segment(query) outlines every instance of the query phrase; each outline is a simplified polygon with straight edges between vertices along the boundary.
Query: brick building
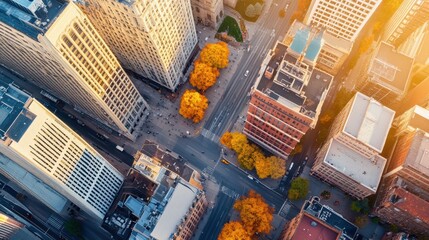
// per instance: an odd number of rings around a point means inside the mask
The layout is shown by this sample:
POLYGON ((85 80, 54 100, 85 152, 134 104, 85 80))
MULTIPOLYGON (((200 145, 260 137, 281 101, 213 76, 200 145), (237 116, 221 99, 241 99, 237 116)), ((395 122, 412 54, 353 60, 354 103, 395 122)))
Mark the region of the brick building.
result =
POLYGON ((286 158, 309 129, 315 127, 324 101, 332 81, 332 76, 314 67, 322 45, 321 35, 313 32, 308 29, 298 30, 289 48, 285 45, 279 42, 264 60, 260 75, 251 91, 251 98, 244 128, 244 132, 250 139, 278 156, 286 158))

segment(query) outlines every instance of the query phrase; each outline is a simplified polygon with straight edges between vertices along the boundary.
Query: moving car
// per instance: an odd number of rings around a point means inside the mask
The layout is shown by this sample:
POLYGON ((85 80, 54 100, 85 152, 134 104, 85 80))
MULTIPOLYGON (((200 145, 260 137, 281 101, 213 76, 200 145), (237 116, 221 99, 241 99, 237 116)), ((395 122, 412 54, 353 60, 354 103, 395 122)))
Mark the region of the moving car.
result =
POLYGON ((249 73, 249 69, 248 71, 247 69, 244 75, 246 77, 247 77, 249 73))
POLYGON ((230 162, 224 159, 222 159, 221 162, 227 165, 231 164, 230 163, 230 162))

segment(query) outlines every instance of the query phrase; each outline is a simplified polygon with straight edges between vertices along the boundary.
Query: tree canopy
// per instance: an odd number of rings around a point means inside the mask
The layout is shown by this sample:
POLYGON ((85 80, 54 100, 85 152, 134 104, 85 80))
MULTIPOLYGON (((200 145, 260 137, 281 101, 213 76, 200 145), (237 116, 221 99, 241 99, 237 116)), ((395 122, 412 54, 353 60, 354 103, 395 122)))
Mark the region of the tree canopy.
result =
POLYGON ((244 227, 241 222, 238 222, 234 221, 232 222, 226 223, 222 229, 218 237, 218 240, 251 240, 251 238, 244 227))
POLYGON ((208 102, 207 98, 203 95, 194 90, 186 90, 181 99, 179 114, 180 114, 184 117, 191 120, 196 123, 200 122, 203 118, 206 110, 208 106, 208 102))
POLYGON ((302 199, 305 198, 308 193, 309 189, 309 181, 306 179, 299 177, 293 180, 291 184, 291 188, 289 189, 288 196, 289 199, 292 200, 302 199))
POLYGON ((190 76, 190 81, 191 85, 195 87, 199 90, 203 92, 205 91, 216 83, 217 78, 220 74, 218 69, 211 66, 200 61, 196 61, 194 65, 194 69, 190 76))
POLYGON ((273 209, 263 200, 262 196, 251 190, 249 192, 247 197, 243 197, 235 202, 234 207, 239 213, 240 218, 247 233, 250 233, 250 235, 254 235, 256 233, 264 233, 266 234, 270 232, 272 227, 271 223, 273 219, 273 209))
POLYGON ((219 42, 215 43, 208 43, 201 51, 200 56, 200 60, 204 63, 212 67, 214 67, 220 69, 227 67, 229 62, 229 50, 227 44, 224 42, 219 42))

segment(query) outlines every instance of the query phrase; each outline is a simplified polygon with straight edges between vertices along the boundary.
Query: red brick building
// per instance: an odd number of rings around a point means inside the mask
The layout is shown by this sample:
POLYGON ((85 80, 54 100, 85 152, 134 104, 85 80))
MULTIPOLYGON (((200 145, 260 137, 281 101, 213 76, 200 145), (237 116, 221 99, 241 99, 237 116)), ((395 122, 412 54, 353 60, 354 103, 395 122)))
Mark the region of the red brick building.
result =
POLYGON ((266 59, 267 64, 262 67, 263 72, 252 88, 251 95, 244 132, 250 139, 278 156, 286 158, 309 129, 315 127, 321 109, 332 80, 332 76, 314 67, 322 43, 320 37, 309 32, 298 32, 290 48, 283 44, 278 42, 266 59))

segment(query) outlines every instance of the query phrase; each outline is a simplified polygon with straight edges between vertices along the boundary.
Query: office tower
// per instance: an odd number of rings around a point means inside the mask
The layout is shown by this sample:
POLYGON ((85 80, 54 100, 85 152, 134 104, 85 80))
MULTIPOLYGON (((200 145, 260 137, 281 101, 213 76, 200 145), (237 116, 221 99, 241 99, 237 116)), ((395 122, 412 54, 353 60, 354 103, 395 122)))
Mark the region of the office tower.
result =
POLYGON ((406 111, 415 105, 418 105, 424 108, 429 108, 429 96, 428 92, 429 86, 429 76, 427 76, 423 81, 414 88, 407 93, 401 102, 399 106, 399 110, 397 112, 400 114, 406 111))
POLYGON ((382 152, 395 112, 385 107, 378 102, 358 92, 337 116, 331 128, 328 140, 321 148, 318 153, 314 164, 310 173, 333 185, 337 186, 345 192, 356 198, 361 199, 373 194, 377 191, 378 186, 387 160, 378 154, 382 152))
POLYGON ((217 28, 220 24, 223 18, 224 14, 223 4, 223 0, 191 0, 192 12, 194 19, 197 23, 201 23, 207 26, 209 26, 216 29, 217 31, 217 28))
POLYGON ((121 186, 123 178, 122 174, 113 167, 85 141, 39 102, 9 83, 0 80, 0 171, 22 187, 27 192, 37 198, 53 210, 59 213, 65 209, 69 201, 76 205, 95 219, 101 221, 121 186))
POLYGON ((383 221, 392 224, 410 233, 425 236, 429 236, 429 192, 423 190, 419 188, 419 185, 414 185, 413 182, 410 182, 400 177, 396 177, 388 179, 383 179, 383 183, 380 191, 377 196, 377 199, 374 210, 374 214, 379 217, 383 221))
POLYGON ((367 76, 363 77, 357 85, 357 90, 368 96, 373 98, 390 107, 395 107, 403 99, 407 92, 411 81, 410 77, 413 64, 414 58, 397 51, 393 46, 381 41, 373 56, 367 72, 367 76))
POLYGON ((89 20, 73 2, 64 2, 57 0, 53 0, 46 4, 41 0, 28 1, 8 0, 1 0, 0 19, 0 63, 13 70, 46 89, 50 92, 75 106, 98 121, 111 127, 120 133, 133 140, 137 137, 139 131, 148 113, 148 106, 120 65, 113 54, 97 32, 89 20))
POLYGON ((418 129, 422 130, 429 133, 429 110, 416 105, 410 109, 402 114, 396 117, 393 124, 396 128, 395 132, 395 136, 402 136, 408 134, 417 130, 418 129))
POLYGON ((310 32, 307 28, 297 31, 290 48, 279 42, 267 56, 261 68, 260 75, 251 91, 251 99, 243 132, 253 141, 275 154, 283 158, 287 157, 308 130, 315 127, 324 101, 332 81, 332 76, 314 67, 322 45, 321 33, 310 32))
POLYGON ((429 0, 404 0, 385 26, 385 29, 383 33, 382 40, 387 42, 397 47, 403 42, 418 28, 422 26, 425 22, 429 20, 429 0))
POLYGON ((343 38, 350 41, 355 41, 360 32, 377 8, 380 4, 382 0, 357 0, 353 1, 333 0, 313 0, 304 19, 304 23, 308 25, 314 25, 327 28, 325 29, 334 36, 339 38, 343 38))
POLYGON ((321 239, 344 240, 353 240, 357 234, 358 228, 347 220, 345 218, 330 207, 326 205, 321 205, 319 197, 313 197, 309 200, 306 200, 299 214, 290 221, 285 227, 279 240, 317 240, 321 239))
POLYGON ((295 36, 297 31, 301 29, 309 29, 306 31, 319 31, 322 35, 322 39, 323 43, 317 61, 316 66, 320 69, 334 75, 339 71, 342 65, 347 58, 350 53, 353 46, 353 42, 340 38, 334 36, 328 32, 323 29, 325 28, 320 28, 313 26, 309 26, 295 20, 290 27, 283 41, 284 44, 289 47, 293 40, 295 36))
POLYGON ((81 6, 89 17, 91 21, 124 67, 169 89, 174 92, 179 84, 185 81, 184 75, 194 56, 193 52, 197 45, 197 38, 190 0, 159 0, 155 1, 143 0, 138 1, 130 0, 121 1, 111 0, 86 0, 81 6))

